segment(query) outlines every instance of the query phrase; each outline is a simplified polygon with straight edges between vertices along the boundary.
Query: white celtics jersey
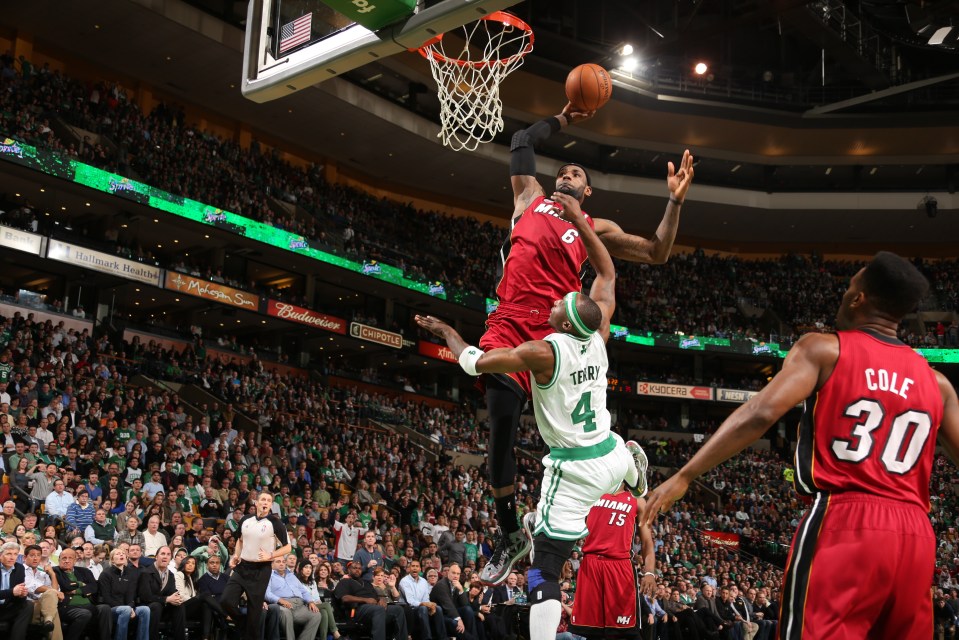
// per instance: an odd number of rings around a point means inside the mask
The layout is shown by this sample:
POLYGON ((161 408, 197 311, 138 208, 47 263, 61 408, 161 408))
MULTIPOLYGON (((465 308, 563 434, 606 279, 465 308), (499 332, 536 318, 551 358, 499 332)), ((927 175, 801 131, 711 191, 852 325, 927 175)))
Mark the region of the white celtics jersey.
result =
POLYGON ((605 341, 596 333, 586 340, 563 333, 552 333, 544 338, 552 347, 555 359, 553 375, 550 381, 544 385, 534 384, 532 390, 534 413, 540 433, 545 443, 551 448, 583 447, 601 443, 608 438, 610 430, 610 416, 606 406, 607 376, 608 362, 605 341))

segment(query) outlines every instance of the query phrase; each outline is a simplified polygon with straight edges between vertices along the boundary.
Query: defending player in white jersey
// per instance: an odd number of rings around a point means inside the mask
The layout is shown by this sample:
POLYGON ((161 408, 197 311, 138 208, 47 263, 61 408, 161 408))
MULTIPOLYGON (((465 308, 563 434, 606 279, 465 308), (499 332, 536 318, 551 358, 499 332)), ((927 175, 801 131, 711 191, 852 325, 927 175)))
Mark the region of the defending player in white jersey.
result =
POLYGON ((515 348, 496 349, 485 352, 466 343, 453 328, 429 316, 416 316, 417 323, 445 340, 465 371, 471 375, 531 371, 535 382, 532 388, 534 410, 541 436, 551 451, 543 458, 544 476, 537 512, 525 515, 522 526, 533 540, 532 563, 528 576, 531 640, 553 640, 561 617, 559 574, 576 541, 587 535, 586 515, 600 497, 617 489, 624 480, 634 494, 641 496, 646 492, 646 457, 637 443, 626 443, 610 429, 610 416, 606 406, 606 376, 608 365, 605 343, 609 336, 609 323, 615 307, 615 273, 611 257, 582 214, 578 201, 564 193, 553 193, 552 200, 563 207, 562 217, 572 222, 586 245, 588 258, 598 274, 588 296, 573 291, 554 303, 548 323, 556 330, 541 340, 528 341, 515 348))

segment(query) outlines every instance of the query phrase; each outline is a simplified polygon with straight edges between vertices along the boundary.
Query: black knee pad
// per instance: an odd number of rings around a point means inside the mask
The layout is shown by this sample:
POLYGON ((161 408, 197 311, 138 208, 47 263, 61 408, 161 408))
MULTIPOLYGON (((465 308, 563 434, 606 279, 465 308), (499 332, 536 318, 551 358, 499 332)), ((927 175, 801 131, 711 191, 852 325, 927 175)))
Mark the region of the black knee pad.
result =
POLYGON ((538 586, 530 590, 529 599, 530 604, 533 605, 552 600, 561 601, 561 592, 559 583, 555 581, 547 581, 542 583, 538 586))

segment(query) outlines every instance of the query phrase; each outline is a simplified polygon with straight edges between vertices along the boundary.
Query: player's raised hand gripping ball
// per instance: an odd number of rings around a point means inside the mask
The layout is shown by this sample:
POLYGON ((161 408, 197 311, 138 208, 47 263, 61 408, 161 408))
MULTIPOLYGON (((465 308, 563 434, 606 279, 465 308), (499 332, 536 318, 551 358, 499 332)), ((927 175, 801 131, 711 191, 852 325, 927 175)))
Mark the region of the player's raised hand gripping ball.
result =
POLYGON ((568 74, 565 84, 565 89, 568 99, 576 111, 589 112, 601 108, 611 98, 612 84, 609 73, 601 66, 591 63, 577 66, 568 74))

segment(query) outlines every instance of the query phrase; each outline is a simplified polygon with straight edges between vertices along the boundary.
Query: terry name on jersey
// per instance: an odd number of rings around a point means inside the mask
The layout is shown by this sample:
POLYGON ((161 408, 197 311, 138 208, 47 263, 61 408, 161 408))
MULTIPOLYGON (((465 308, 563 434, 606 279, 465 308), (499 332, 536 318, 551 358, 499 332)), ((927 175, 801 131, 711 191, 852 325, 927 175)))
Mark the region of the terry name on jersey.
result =
POLYGON ((900 374, 896 372, 889 372, 884 369, 875 370, 871 368, 867 368, 864 373, 865 375, 867 388, 871 391, 887 391, 906 399, 910 386, 915 382, 907 377, 903 377, 900 385, 900 374))
POLYGON ((580 370, 571 372, 569 375, 573 384, 577 385, 582 384, 585 382, 597 380, 602 369, 602 367, 593 365, 589 365, 580 370))

